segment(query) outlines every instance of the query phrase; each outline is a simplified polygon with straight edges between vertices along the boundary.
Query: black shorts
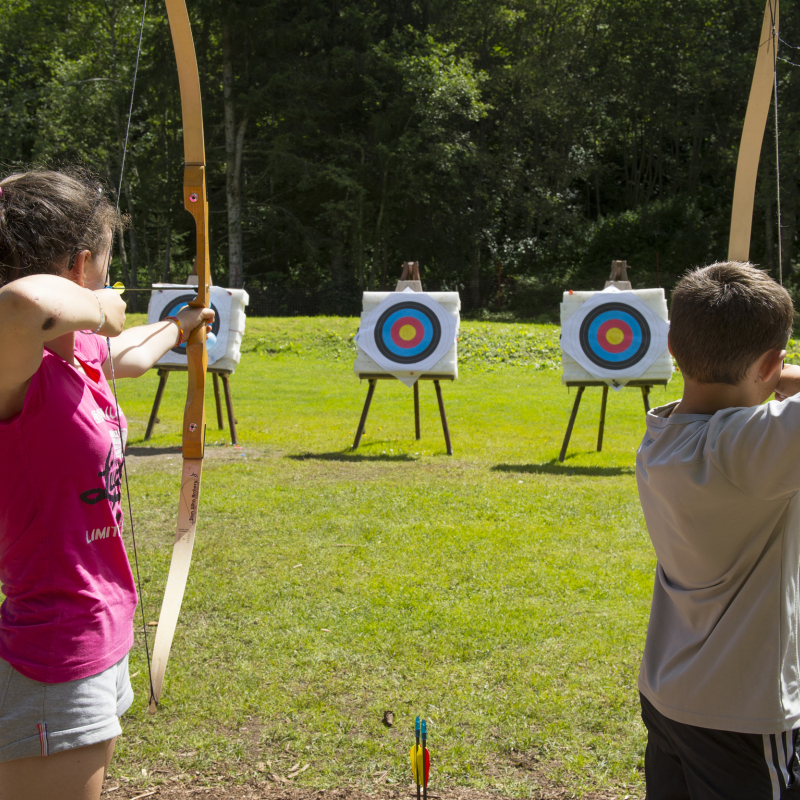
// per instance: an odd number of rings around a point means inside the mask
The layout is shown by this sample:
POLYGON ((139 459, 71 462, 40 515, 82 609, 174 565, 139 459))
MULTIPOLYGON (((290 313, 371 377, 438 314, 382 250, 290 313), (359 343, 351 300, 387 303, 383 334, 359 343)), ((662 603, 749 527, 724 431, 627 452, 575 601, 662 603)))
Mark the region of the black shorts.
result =
POLYGON ((800 729, 774 734, 753 734, 714 730, 680 723, 664 716, 640 693, 643 720, 648 732, 648 740, 645 754, 646 800, 780 800, 784 798, 800 798, 800 763, 796 751, 800 729))

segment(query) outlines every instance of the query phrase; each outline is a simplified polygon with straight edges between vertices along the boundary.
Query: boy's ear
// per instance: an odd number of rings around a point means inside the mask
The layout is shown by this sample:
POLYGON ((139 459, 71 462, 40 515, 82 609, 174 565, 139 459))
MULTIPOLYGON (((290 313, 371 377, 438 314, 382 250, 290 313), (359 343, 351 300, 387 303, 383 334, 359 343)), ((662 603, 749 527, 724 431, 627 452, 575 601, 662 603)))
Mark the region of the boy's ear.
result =
POLYGON ((674 357, 674 356, 671 345, 671 341, 669 331, 668 334, 668 350, 670 354, 670 356, 674 357))
POLYGON ((781 365, 786 355, 786 350, 781 350, 773 349, 762 355, 761 366, 758 374, 761 381, 766 382, 773 375, 775 371, 781 368, 781 365))

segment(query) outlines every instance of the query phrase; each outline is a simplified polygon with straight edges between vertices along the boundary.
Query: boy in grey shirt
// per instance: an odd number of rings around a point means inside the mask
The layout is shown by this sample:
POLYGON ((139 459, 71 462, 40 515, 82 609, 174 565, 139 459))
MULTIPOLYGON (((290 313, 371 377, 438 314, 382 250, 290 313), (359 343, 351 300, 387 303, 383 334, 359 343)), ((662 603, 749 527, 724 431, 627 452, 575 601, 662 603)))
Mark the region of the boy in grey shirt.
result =
POLYGON ((800 765, 796 750, 800 720, 800 658, 798 652, 800 599, 800 367, 781 367, 795 312, 787 292, 764 273, 748 264, 726 262, 695 270, 683 278, 672 293, 670 348, 684 376, 683 399, 651 411, 647 417, 647 432, 637 454, 637 479, 642 507, 658 562, 647 638, 639 678, 643 720, 649 732, 645 763, 648 800, 750 800, 800 797, 800 765))

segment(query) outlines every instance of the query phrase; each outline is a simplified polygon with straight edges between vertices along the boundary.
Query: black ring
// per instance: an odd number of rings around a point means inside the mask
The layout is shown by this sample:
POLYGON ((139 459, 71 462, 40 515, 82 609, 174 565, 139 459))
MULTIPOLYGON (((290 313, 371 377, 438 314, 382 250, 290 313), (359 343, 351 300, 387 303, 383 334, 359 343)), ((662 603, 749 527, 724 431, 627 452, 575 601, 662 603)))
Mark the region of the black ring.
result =
POLYGON ((374 329, 374 338, 376 346, 383 356, 392 361, 399 364, 412 365, 420 362, 427 358, 434 352, 441 342, 441 325, 434 311, 418 302, 406 301, 392 305, 382 313, 374 329), (383 341, 383 328, 388 317, 404 309, 411 309, 422 312, 431 323, 433 330, 431 343, 423 351, 412 356, 399 356, 389 350, 383 341))
POLYGON ((614 370, 625 370, 642 360, 650 347, 651 339, 650 327, 642 314, 637 310, 626 304, 615 302, 609 302, 597 306, 586 316, 581 325, 579 335, 579 340, 583 353, 595 364, 603 369, 614 370), (634 354, 624 361, 618 362, 613 362, 605 360, 594 352, 590 346, 588 330, 594 320, 599 316, 609 311, 619 311, 631 315, 639 325, 642 333, 642 342, 634 354))

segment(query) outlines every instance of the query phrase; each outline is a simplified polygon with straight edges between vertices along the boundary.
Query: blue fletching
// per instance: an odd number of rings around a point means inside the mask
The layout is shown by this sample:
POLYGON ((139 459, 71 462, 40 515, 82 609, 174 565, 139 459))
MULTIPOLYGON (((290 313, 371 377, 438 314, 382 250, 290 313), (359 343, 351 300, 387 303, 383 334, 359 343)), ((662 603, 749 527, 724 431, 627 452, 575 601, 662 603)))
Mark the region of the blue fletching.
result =
POLYGON ((421 734, 423 742, 425 742, 427 737, 426 725, 426 721, 423 719, 421 722, 421 734))
POLYGON ((415 726, 415 732, 418 737, 420 733, 420 717, 418 716, 416 717, 415 726))

